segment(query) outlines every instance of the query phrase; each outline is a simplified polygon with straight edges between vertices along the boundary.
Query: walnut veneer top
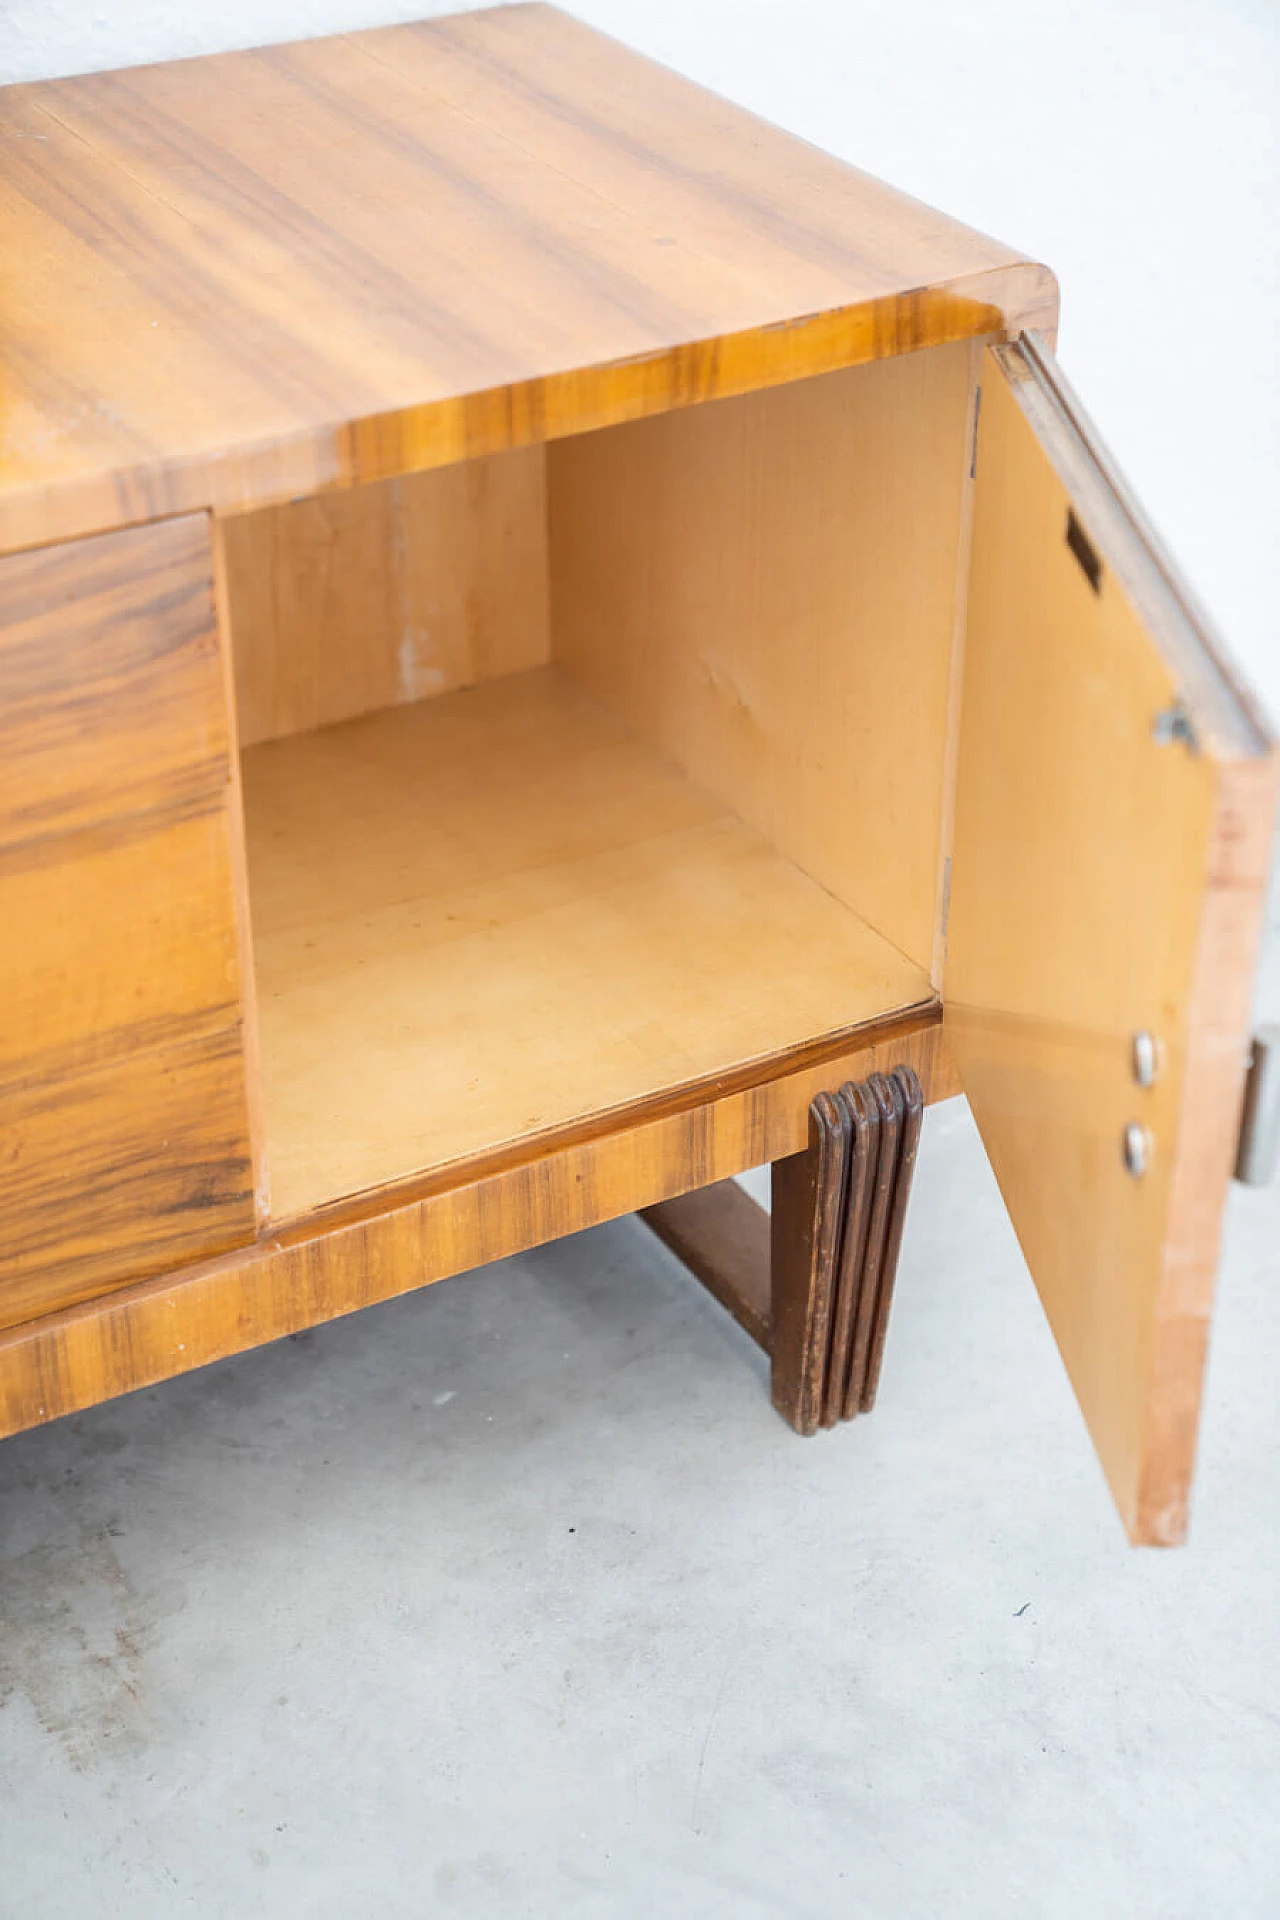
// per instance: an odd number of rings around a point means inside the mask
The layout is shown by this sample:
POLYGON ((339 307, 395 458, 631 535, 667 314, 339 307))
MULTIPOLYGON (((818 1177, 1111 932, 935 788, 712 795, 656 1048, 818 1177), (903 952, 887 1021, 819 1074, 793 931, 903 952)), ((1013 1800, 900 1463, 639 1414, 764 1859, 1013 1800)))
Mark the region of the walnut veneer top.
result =
POLYGON ((229 510, 410 470, 1008 325, 1052 326, 1057 294, 1048 271, 733 107, 551 8, 522 5, 296 44, 0 89, 0 551, 202 506, 229 510))

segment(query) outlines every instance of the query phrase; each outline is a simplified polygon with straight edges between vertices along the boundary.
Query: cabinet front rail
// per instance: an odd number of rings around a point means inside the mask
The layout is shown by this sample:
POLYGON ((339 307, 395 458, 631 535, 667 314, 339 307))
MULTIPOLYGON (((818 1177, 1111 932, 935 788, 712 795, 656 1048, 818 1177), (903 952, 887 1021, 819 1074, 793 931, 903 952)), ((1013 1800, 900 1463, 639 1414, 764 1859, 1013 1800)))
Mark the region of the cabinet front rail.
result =
POLYGON ((654 1204, 805 1148, 810 1101, 825 1087, 905 1064, 915 1069, 928 1102, 959 1091, 935 1005, 792 1052, 784 1060, 667 1096, 640 1108, 445 1170, 436 1176, 278 1226, 273 1234, 231 1255, 109 1294, 0 1333, 0 1436, 11 1434, 492 1261, 654 1204))

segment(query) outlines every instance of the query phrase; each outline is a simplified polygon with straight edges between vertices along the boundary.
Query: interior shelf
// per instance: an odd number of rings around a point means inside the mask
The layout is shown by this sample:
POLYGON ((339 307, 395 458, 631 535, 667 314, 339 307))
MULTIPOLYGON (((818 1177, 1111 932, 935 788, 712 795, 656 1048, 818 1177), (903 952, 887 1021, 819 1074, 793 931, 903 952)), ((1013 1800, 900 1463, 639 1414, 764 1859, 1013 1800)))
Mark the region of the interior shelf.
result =
POLYGON ((662 756, 639 742, 554 666, 247 749, 243 756, 249 879, 260 1014, 268 1171, 277 1219, 758 1059, 932 998, 927 975, 662 756))

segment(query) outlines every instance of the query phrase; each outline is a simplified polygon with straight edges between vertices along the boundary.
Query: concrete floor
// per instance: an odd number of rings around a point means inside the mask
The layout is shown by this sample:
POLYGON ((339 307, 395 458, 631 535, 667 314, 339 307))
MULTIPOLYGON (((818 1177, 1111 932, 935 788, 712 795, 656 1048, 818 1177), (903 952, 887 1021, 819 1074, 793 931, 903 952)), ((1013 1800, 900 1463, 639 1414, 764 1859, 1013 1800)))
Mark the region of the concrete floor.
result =
MULTIPOLYGON (((350 1919, 460 1915, 472 1920, 649 1920, 649 1916, 1024 1916, 1272 1919, 1280 1910, 1280 1454, 1275 1443, 1280 1188, 1232 1195, 1191 1548, 1167 1555, 1126 1548, 969 1118, 956 1101, 930 1113, 878 1413, 851 1428, 802 1443, 769 1410, 762 1357, 641 1226, 625 1220, 5 1443, 0 1449, 0 1915, 350 1919)), ((1275 928, 1262 1003, 1280 1012, 1280 927, 1275 928)))

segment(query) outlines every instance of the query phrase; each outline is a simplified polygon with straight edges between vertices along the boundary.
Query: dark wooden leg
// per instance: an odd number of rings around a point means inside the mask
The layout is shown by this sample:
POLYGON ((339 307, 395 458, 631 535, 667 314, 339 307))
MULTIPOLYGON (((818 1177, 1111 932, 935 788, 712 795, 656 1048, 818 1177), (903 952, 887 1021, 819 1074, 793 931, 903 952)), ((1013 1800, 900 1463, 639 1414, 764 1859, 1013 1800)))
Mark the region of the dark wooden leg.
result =
POLYGON ((847 1198, 852 1128, 849 1106, 840 1096, 821 1092, 809 1106, 809 1145, 805 1152, 772 1164, 771 1258, 772 1282, 771 1396, 774 1406, 801 1435, 815 1432, 823 1416, 829 1348, 847 1198))
POLYGON ((852 1350, 845 1376, 832 1383, 833 1396, 839 1404, 839 1418, 850 1419, 860 1410, 867 1375, 896 1180, 903 1121, 903 1097, 896 1084, 880 1075, 872 1075, 866 1086, 867 1103, 876 1116, 872 1131, 872 1165, 868 1179, 870 1217, 865 1250, 856 1278, 857 1294, 852 1350))
POLYGON ((772 1357, 772 1403, 797 1432, 807 1435, 873 1409, 924 1107, 919 1080, 909 1067, 818 1095, 810 1106, 808 1148, 772 1166, 772 1213, 768 1217, 734 1181, 726 1181, 644 1210, 642 1217, 772 1357))
POLYGON ((822 1426, 830 1428, 844 1417, 844 1400, 865 1299, 863 1277, 873 1223, 873 1212, 879 1159, 881 1108, 870 1085, 846 1083, 838 1096, 849 1110, 852 1130, 849 1175, 836 1282, 836 1306, 825 1367, 822 1426))
POLYGON ((727 1179, 643 1210, 640 1216, 765 1351, 771 1347, 770 1258, 767 1215, 736 1180, 727 1179))
POLYGON ((872 1315, 871 1338, 856 1407, 851 1411, 867 1413, 873 1410, 878 1387, 893 1290, 895 1283, 908 1202, 913 1180, 924 1113, 924 1099, 918 1079, 910 1069, 896 1068, 889 1079, 902 1099, 902 1125, 891 1202, 883 1250, 879 1259, 877 1293, 872 1315))

